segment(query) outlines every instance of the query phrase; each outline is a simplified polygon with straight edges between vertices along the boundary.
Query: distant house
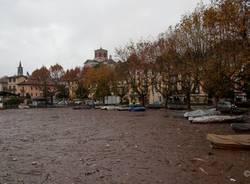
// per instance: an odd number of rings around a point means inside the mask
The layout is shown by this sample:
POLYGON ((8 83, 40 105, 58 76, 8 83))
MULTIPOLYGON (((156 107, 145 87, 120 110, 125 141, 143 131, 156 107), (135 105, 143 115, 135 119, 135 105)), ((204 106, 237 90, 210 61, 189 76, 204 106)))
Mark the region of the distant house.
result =
POLYGON ((7 78, 7 91, 12 93, 21 95, 22 94, 22 90, 19 86, 18 84, 19 84, 27 80, 28 78, 28 77, 23 75, 23 68, 21 62, 21 60, 17 69, 17 75, 11 76, 7 78))
POLYGON ((8 77, 5 76, 5 77, 0 78, 0 91, 7 91, 8 87, 8 77))
MULTIPOLYGON (((35 98, 43 97, 45 96, 44 91, 45 93, 44 84, 42 82, 35 80, 31 78, 29 78, 29 79, 23 82, 18 84, 18 86, 21 91, 21 96, 28 96, 32 98, 32 99, 35 98)), ((55 94, 56 90, 55 84, 52 82, 48 82, 46 86, 47 87, 47 91, 51 94, 55 94)))
POLYGON ((27 77, 25 76, 10 76, 12 77, 8 77, 8 87, 7 87, 9 92, 17 94, 21 94, 20 95, 22 94, 22 90, 19 86, 19 84, 27 80, 27 77))

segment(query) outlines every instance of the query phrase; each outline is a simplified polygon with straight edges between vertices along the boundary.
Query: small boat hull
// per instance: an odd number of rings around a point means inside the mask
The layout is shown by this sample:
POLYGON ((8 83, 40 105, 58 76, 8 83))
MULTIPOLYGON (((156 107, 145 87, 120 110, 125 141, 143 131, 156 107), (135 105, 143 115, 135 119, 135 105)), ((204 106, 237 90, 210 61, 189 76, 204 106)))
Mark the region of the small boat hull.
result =
POLYGON ((231 124, 232 129, 237 132, 250 132, 250 123, 235 123, 231 124))
POLYGON ((207 140, 210 141, 211 144, 213 148, 220 149, 249 149, 250 151, 250 135, 224 135, 208 134, 207 136, 207 140))

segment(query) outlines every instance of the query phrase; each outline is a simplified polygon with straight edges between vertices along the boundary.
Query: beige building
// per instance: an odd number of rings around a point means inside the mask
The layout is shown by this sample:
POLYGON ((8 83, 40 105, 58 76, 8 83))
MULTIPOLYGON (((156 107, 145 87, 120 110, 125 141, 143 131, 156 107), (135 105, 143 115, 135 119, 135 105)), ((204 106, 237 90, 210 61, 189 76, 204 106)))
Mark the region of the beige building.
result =
POLYGON ((19 84, 27 80, 28 78, 28 77, 23 75, 23 68, 21 62, 21 60, 17 69, 17 75, 16 75, 9 77, 8 78, 7 91, 11 92, 12 93, 19 94, 21 95, 23 93, 21 88, 20 88, 18 84, 19 84))
POLYGON ((0 80, 0 91, 7 91, 8 87, 8 77, 2 77, 0 80))
MULTIPOLYGON (((35 98, 40 97, 44 97, 44 85, 37 81, 30 78, 29 79, 23 82, 18 84, 18 89, 20 89, 20 94, 21 96, 35 98)), ((49 93, 54 94, 56 90, 55 86, 52 82, 48 82, 47 87, 47 89, 49 93)))
POLYGON ((7 87, 9 92, 17 94, 21 94, 20 95, 23 93, 21 87, 20 89, 19 84, 27 80, 27 77, 25 76, 10 76, 12 77, 8 77, 8 87, 7 87))

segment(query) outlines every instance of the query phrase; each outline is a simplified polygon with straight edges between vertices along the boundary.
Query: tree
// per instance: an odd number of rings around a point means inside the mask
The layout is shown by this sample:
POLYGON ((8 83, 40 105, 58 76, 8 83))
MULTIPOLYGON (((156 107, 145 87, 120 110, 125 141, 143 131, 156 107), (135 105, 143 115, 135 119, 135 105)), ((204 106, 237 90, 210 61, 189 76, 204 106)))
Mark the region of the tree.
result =
MULTIPOLYGON (((125 103, 124 102, 124 99, 128 93, 129 91, 129 87, 128 70, 128 66, 127 62, 120 62, 116 65, 114 73, 114 78, 112 86, 113 86, 112 91, 113 91, 115 95, 119 96, 121 100, 121 104, 125 103)), ((128 101, 128 100, 129 99, 125 100, 128 101)))
POLYGON ((59 99, 68 99, 69 97, 69 90, 66 85, 62 84, 61 85, 57 85, 57 93, 56 97, 59 99))
POLYGON ((88 91, 81 82, 80 84, 79 82, 79 84, 76 91, 76 97, 79 99, 83 99, 88 98, 88 91))
POLYGON ((212 6, 204 11, 204 27, 207 33, 207 42, 209 46, 207 61, 204 65, 204 75, 203 79, 204 83, 204 87, 208 93, 215 97, 216 105, 220 98, 228 97, 233 98, 234 91, 242 88, 241 84, 243 84, 239 79, 240 72, 245 65, 249 58, 249 20, 248 22, 245 20, 249 19, 249 11, 245 7, 245 1, 239 0, 235 1, 229 0, 220 0, 213 3, 212 6))
POLYGON ((57 84, 61 81, 62 78, 65 74, 64 70, 62 66, 58 64, 54 64, 56 65, 52 65, 49 70, 50 72, 51 79, 57 84))
POLYGON ((83 79, 83 83, 85 87, 89 92, 92 97, 98 100, 104 101, 104 97, 112 94, 112 91, 114 83, 114 72, 112 68, 106 65, 100 65, 97 67, 93 68, 89 68, 84 71, 83 79))
POLYGON ((151 83, 150 81, 151 79, 151 68, 152 64, 151 51, 151 45, 152 43, 148 41, 141 41, 137 43, 136 44, 132 42, 130 43, 126 46, 124 48, 116 49, 116 52, 119 57, 122 61, 127 62, 127 76, 128 86, 132 89, 131 93, 138 95, 139 99, 142 104, 142 105, 146 105, 147 102, 148 104, 148 94, 151 83))
POLYGON ((49 88, 48 89, 48 85, 51 85, 51 78, 49 70, 44 66, 39 69, 37 69, 32 73, 31 78, 33 80, 37 83, 38 87, 40 87, 42 89, 44 97, 46 101, 46 106, 48 103, 48 96, 54 92, 49 88))

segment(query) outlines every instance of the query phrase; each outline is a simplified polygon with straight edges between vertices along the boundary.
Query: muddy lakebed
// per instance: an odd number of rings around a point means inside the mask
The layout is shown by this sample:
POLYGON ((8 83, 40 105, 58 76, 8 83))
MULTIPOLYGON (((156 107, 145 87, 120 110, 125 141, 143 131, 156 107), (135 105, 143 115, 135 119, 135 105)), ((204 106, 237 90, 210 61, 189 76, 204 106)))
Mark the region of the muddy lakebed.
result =
POLYGON ((250 177, 244 176, 244 172, 250 170, 250 151, 242 150, 212 150, 206 138, 207 133, 228 134, 235 134, 231 129, 229 124, 209 124, 203 125, 191 124, 182 116, 184 111, 154 110, 148 110, 144 112, 128 112, 93 110, 73 110, 69 107, 61 109, 42 109, 10 110, 0 111, 0 184, 96 184, 155 184, 159 183, 174 184, 200 184, 211 183, 216 184, 239 183, 244 184, 250 183, 250 177))

